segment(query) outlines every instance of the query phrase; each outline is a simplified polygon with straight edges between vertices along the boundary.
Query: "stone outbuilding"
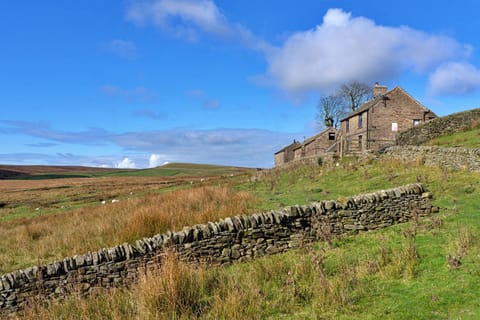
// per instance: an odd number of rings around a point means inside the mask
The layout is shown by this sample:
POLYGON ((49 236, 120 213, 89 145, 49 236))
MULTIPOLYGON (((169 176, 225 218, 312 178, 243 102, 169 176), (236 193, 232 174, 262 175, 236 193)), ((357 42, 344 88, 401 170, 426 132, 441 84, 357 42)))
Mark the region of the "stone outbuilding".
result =
POLYGON ((341 153, 362 152, 368 150, 376 151, 388 146, 395 145, 397 137, 399 133, 437 117, 434 113, 408 94, 405 90, 398 86, 388 92, 387 86, 382 86, 377 83, 373 89, 373 99, 367 102, 343 119, 341 121, 340 137, 339 146, 341 153))
POLYGON ((301 144, 297 146, 294 150, 294 159, 296 160, 304 158, 311 158, 327 152, 328 148, 334 144, 337 139, 338 132, 335 128, 330 127, 316 135, 311 137, 307 139, 301 144))
POLYGON ((294 151, 297 147, 301 145, 298 141, 294 140, 293 143, 283 148, 274 154, 275 160, 275 166, 280 166, 284 164, 293 160, 294 158, 294 151))

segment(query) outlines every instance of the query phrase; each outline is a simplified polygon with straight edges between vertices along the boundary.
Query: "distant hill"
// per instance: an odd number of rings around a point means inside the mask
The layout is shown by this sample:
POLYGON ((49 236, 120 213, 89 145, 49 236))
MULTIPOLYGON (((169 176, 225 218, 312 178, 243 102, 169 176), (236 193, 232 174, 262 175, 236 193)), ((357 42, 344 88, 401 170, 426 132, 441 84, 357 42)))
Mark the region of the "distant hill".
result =
POLYGON ((123 169, 106 168, 77 166, 59 166, 37 165, 0 165, 0 179, 15 179, 28 178, 34 176, 52 175, 53 176, 58 175, 59 177, 64 176, 73 177, 77 176, 88 177, 92 175, 118 171, 123 169))
POLYGON ((27 180, 44 179, 73 178, 113 177, 144 176, 212 176, 234 174, 251 171, 252 169, 246 168, 225 166, 201 164, 179 163, 171 163, 160 167, 145 169, 128 169, 106 168, 77 166, 73 166, 19 165, 0 165, 0 179, 23 179, 27 180))

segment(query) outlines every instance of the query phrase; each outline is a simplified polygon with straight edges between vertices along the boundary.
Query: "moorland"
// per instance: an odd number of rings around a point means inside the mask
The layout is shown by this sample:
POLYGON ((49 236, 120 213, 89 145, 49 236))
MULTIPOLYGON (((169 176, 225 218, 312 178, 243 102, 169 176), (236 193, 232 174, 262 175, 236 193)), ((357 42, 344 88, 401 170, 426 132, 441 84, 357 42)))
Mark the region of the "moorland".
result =
MULTIPOLYGON (((99 248, 106 247, 186 226, 240 214, 257 212, 326 199, 335 199, 420 181, 434 194, 434 203, 441 211, 430 217, 380 230, 336 238, 328 242, 318 242, 281 254, 224 267, 183 265, 172 256, 168 259, 159 277, 142 281, 130 289, 118 289, 83 298, 73 295, 63 301, 42 302, 18 314, 18 318, 35 319, 351 319, 476 319, 480 313, 480 301, 478 292, 480 245, 480 203, 478 199, 480 187, 480 173, 426 166, 415 158, 408 164, 392 160, 362 160, 353 156, 344 158, 333 164, 300 164, 282 168, 260 171, 241 168, 172 164, 159 168, 137 171, 32 171, 9 180, 0 180, 1 201, 0 208, 0 269, 2 273, 36 264, 42 264, 99 248)), ((446 146, 464 145, 478 148, 479 127, 443 138, 436 143, 446 146)))

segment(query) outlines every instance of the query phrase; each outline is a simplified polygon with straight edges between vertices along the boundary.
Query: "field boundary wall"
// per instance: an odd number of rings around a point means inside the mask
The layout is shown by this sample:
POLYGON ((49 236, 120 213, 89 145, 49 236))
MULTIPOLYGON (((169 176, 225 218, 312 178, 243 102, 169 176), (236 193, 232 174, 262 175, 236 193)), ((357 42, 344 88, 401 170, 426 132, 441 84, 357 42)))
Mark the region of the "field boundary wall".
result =
POLYGON ((14 312, 26 306, 33 301, 45 301, 49 299, 60 299, 73 292, 83 296, 102 288, 127 287, 137 282, 143 275, 160 270, 163 259, 169 250, 173 250, 181 260, 190 263, 208 263, 225 265, 238 261, 246 261, 262 256, 284 252, 292 248, 296 248, 307 242, 325 239, 325 234, 334 235, 346 234, 379 229, 410 220, 415 213, 421 216, 431 214, 432 208, 430 201, 431 195, 422 184, 411 184, 396 188, 355 196, 337 201, 322 201, 303 206, 294 206, 271 212, 230 217, 214 222, 187 227, 178 232, 169 232, 138 240, 133 244, 125 243, 121 245, 67 258, 47 265, 35 266, 6 274, 0 277, 0 315, 14 312))

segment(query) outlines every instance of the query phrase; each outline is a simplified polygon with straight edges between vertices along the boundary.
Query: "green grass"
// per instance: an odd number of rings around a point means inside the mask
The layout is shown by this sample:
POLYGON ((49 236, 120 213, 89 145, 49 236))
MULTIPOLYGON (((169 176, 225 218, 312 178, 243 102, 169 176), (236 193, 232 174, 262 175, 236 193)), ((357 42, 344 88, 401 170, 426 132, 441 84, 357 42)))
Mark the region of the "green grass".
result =
POLYGON ((432 175, 441 176, 441 170, 406 166, 399 162, 386 162, 379 164, 371 161, 359 164, 352 158, 346 158, 338 162, 338 166, 322 167, 313 164, 297 166, 287 170, 273 169, 264 177, 252 182, 238 186, 238 190, 248 190, 255 193, 261 200, 261 208, 265 210, 276 209, 280 207, 299 204, 303 204, 326 199, 336 199, 362 193, 374 191, 380 189, 392 188, 400 185, 417 182, 425 182, 432 175))
POLYGON ((473 124, 472 127, 462 132, 459 132, 452 135, 448 135, 439 137, 432 140, 425 144, 433 146, 435 145, 445 147, 455 147, 476 148, 480 148, 480 124, 473 124))
MULTIPOLYGON (((245 263, 238 263, 226 268, 189 267, 180 271, 192 282, 168 286, 175 288, 178 299, 173 300, 156 286, 143 284, 129 291, 124 290, 83 300, 73 297, 60 304, 53 304, 40 315, 36 312, 30 318, 69 318, 74 314, 79 318, 113 318, 224 319, 477 319, 480 314, 480 294, 478 288, 480 277, 480 224, 479 211, 480 173, 427 167, 390 161, 360 163, 348 158, 331 167, 314 165, 300 166, 285 170, 272 170, 251 181, 237 184, 237 190, 248 190, 256 194, 263 209, 273 209, 283 205, 302 204, 321 199, 334 199, 420 181, 435 195, 434 204, 442 209, 433 217, 420 220, 418 225, 410 223, 334 240, 332 246, 320 242, 298 250, 245 263), (452 265, 447 258, 448 254, 458 257, 460 263, 458 267, 452 265), (191 299, 188 305, 180 305, 183 295, 191 299), (190 306, 202 306, 199 310, 190 306)), ((158 279, 147 282, 151 284, 163 280, 158 279)))
POLYGON ((28 175, 24 175, 13 178, 16 180, 36 180, 55 179, 78 178, 90 178, 95 177, 95 174, 82 173, 82 174, 73 173, 69 173, 59 174, 52 173, 50 174, 44 174, 28 175))
MULTIPOLYGON (((90 172, 86 171, 78 172, 47 173, 39 174, 26 174, 18 176, 12 179, 23 180, 36 180, 51 179, 74 178, 87 178, 110 177, 161 177, 184 176, 211 176, 237 174, 250 171, 253 169, 235 167, 200 164, 178 163, 172 163, 160 167, 145 169, 125 169, 117 170, 113 169, 108 171, 102 172, 94 171, 90 172)), ((51 168, 55 171, 55 166, 51 168)))
POLYGON ((167 177, 178 175, 180 171, 170 169, 160 168, 152 168, 150 169, 144 169, 132 170, 116 172, 110 172, 103 174, 97 176, 105 177, 152 177, 156 176, 167 177))

